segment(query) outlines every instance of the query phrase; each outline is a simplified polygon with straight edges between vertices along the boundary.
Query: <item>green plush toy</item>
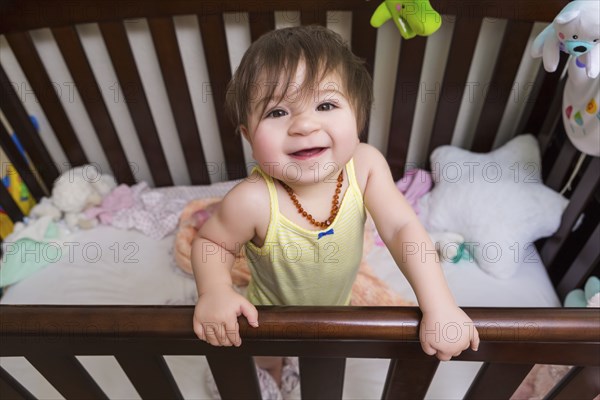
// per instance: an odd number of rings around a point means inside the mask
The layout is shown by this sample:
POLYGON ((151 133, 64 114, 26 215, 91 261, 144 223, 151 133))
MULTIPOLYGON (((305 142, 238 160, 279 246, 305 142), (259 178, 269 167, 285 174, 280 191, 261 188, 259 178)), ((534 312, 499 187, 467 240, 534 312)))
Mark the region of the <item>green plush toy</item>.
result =
POLYGON ((378 28, 391 18, 394 22, 399 30, 401 35, 404 39, 410 39, 417 35, 426 36, 433 34, 441 25, 441 16, 433 9, 428 0, 386 0, 378 6, 371 18, 370 22, 373 27, 378 28))
POLYGON ((600 307, 600 279, 595 276, 591 276, 587 281, 583 289, 577 289, 568 293, 565 299, 564 304, 565 307, 600 307))

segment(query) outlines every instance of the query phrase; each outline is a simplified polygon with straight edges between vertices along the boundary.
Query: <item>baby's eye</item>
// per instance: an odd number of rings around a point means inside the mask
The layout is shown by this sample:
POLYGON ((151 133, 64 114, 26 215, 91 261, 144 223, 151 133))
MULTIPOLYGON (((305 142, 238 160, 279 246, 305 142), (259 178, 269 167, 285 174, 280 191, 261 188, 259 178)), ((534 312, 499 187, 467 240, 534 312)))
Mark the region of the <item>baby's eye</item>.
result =
POLYGON ((576 40, 577 38, 578 40, 578 35, 573 35, 572 38, 576 40))
POLYGON ((279 118, 284 116, 288 114, 283 110, 279 109, 275 109, 266 114, 266 117, 269 118, 279 118))
POLYGON ((317 108, 318 111, 330 111, 336 108, 336 107, 333 103, 327 102, 319 105, 317 108))

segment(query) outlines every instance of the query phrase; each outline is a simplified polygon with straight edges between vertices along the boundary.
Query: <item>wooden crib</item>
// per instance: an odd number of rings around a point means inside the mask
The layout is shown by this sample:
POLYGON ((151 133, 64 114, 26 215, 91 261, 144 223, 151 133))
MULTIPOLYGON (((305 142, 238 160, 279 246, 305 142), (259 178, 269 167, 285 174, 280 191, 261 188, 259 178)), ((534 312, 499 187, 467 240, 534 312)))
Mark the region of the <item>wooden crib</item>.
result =
MULTIPOLYGON (((68 306, 4 306, 0 306, 1 356, 24 356, 66 399, 107 398, 75 357, 79 355, 114 355, 142 398, 162 399, 183 397, 164 360, 163 355, 206 355, 223 398, 260 398, 252 355, 299 355, 303 398, 341 398, 346 358, 387 358, 391 361, 382 398, 423 398, 439 362, 423 353, 418 340, 419 309, 415 308, 362 308, 260 307, 261 327, 251 330, 243 319, 239 320, 244 344, 241 348, 214 348, 196 339, 191 327, 192 307, 68 306)), ((70 166, 98 161, 85 153, 73 125, 65 112, 47 68, 34 45, 31 31, 49 27, 64 59, 113 174, 120 183, 135 184, 135 170, 117 131, 74 25, 97 23, 119 82, 154 185, 171 186, 178 181, 168 164, 123 22, 146 17, 191 184, 210 184, 210 170, 189 92, 199 89, 188 85, 172 17, 178 15, 197 15, 228 180, 246 176, 247 170, 242 142, 223 112, 225 87, 232 74, 223 19, 226 12, 247 16, 252 41, 275 26, 274 11, 299 11, 301 24, 327 24, 329 12, 351 12, 351 49, 364 60, 373 74, 378 31, 368 24, 378 0, 272 0, 258 1, 236 0, 132 0, 126 1, 6 0, 0 1, 0 29, 31 86, 70 166)), ((465 351, 457 360, 485 362, 464 398, 473 399, 508 399, 536 363, 575 365, 546 398, 591 399, 600 392, 600 313, 587 309, 465 308, 480 332, 482 342, 478 352, 465 351)), ((563 0, 430 0, 439 13, 454 18, 454 28, 426 153, 451 141, 468 75, 483 18, 508 19, 489 87, 496 89, 484 98, 471 149, 482 153, 492 149, 534 22, 550 22, 567 2, 563 0)), ((536 243, 560 299, 598 270, 600 259, 599 158, 588 159, 574 182, 560 228, 552 238, 536 243), (582 212, 587 214, 581 227, 570 233, 582 212)), ((547 74, 540 66, 514 133, 534 132, 541 144, 545 184, 556 190, 563 186, 576 161, 577 152, 564 135, 561 119, 561 92, 564 82, 559 73, 547 74)), ((16 90, 3 66, 0 70, 1 145, 35 198, 46 196, 60 170, 32 124, 16 90), (9 137, 7 125, 16 131, 36 170, 31 170, 9 137)), ((386 150, 387 158, 396 180, 401 177, 406 167, 427 39, 419 37, 401 43, 386 150)), ((0 398, 31 398, 32 394, 0 367, 0 398)), ((1 205, 14 222, 24 217, 4 187, 0 184, 1 205)), ((559 68, 564 68, 567 58, 562 56, 559 68)), ((361 139, 369 140, 368 129, 361 139)))

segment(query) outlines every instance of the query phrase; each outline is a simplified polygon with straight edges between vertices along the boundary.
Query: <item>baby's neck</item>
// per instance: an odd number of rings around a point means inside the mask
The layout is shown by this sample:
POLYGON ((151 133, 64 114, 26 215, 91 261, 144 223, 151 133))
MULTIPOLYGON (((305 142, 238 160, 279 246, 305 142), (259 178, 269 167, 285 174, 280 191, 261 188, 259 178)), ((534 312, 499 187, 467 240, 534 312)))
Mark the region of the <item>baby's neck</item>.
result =
POLYGON ((295 204, 289 191, 281 181, 278 182, 278 187, 279 211, 286 217, 300 226, 310 230, 323 229, 325 226, 319 226, 309 222, 309 218, 301 214, 301 210, 309 214, 318 222, 325 222, 331 218, 335 218, 332 207, 334 202, 337 202, 336 207, 340 208, 347 188, 349 184, 345 170, 342 174, 341 188, 338 185, 338 177, 341 172, 336 172, 335 176, 327 178, 321 181, 301 184, 297 182, 284 183, 289 186, 298 204, 295 204), (337 199, 333 199, 338 187, 337 199))

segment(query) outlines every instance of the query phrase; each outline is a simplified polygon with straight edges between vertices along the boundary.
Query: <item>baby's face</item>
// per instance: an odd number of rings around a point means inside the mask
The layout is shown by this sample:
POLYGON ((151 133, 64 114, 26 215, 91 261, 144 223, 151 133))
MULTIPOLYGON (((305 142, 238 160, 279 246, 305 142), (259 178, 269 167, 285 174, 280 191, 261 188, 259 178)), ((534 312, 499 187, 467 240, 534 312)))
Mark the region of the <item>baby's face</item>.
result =
MULTIPOLYGON (((305 185, 322 181, 336 175, 352 157, 359 142, 356 117, 349 100, 346 96, 341 79, 335 74, 328 75, 314 88, 302 88, 305 72, 304 64, 300 63, 295 76, 285 93, 283 88, 276 90, 273 100, 268 103, 263 113, 260 101, 253 103, 248 120, 248 127, 242 126, 241 131, 252 146, 253 156, 263 170, 273 177, 292 185, 305 185)), ((261 82, 255 86, 267 89, 267 83, 261 82)), ((259 101, 261 96, 255 96, 259 101)))

